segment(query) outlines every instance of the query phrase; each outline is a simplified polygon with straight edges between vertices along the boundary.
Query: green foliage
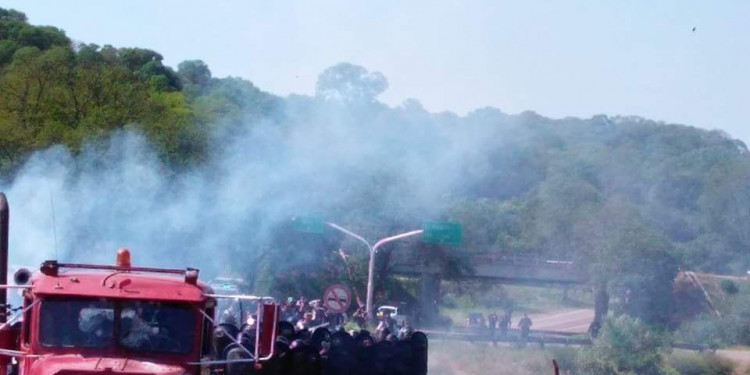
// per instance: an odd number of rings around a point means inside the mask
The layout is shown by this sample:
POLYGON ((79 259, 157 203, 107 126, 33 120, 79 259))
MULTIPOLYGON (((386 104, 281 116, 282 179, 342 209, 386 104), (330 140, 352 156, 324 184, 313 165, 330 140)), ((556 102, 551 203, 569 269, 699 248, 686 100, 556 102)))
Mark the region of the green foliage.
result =
POLYGON ((189 60, 181 62, 178 66, 178 74, 185 84, 189 84, 201 87, 204 87, 210 83, 211 79, 211 72, 208 66, 202 60, 189 60))
POLYGON ((702 315, 697 318, 683 324, 674 332, 675 340, 686 342, 704 344, 714 349, 734 344, 737 340, 736 333, 731 330, 735 327, 731 327, 728 322, 717 319, 709 315, 702 315))
POLYGON ((650 329, 639 320, 625 316, 621 316, 614 319, 609 319, 604 322, 598 338, 593 346, 581 351, 578 360, 581 372, 586 375, 629 374, 649 375, 666 374, 669 370, 664 364, 660 349, 664 343, 665 338, 650 329))
POLYGON ((731 280, 721 280, 720 285, 721 289, 727 294, 732 295, 736 294, 739 292, 739 288, 735 282, 731 280))
POLYGON ((18 44, 11 40, 0 40, 0 65, 3 65, 11 61, 13 56, 15 52, 18 48, 18 44))
POLYGON ((0 21, 7 22, 26 22, 27 18, 25 14, 21 12, 11 9, 6 9, 0 8, 0 21))
POLYGON ((528 224, 525 220, 528 216, 529 205, 523 200, 500 200, 485 198, 480 198, 459 202, 449 209, 448 217, 452 220, 462 223, 464 234, 464 243, 466 248, 478 253, 505 252, 510 254, 534 251, 535 246, 524 241, 529 241, 523 235, 524 225, 528 224))
POLYGON ((159 63, 163 60, 163 56, 156 52, 148 49, 136 48, 123 48, 118 51, 118 55, 121 62, 125 67, 132 71, 138 71, 149 64, 159 63))
POLYGON ((199 121, 207 124, 219 122, 225 123, 227 129, 232 130, 244 126, 251 122, 271 117, 280 105, 279 99, 263 92, 248 81, 238 78, 229 77, 222 79, 212 79, 207 87, 196 90, 195 86, 188 85, 188 93, 191 104, 199 121))
POLYGON ((706 312, 689 321, 683 323, 675 330, 675 338, 680 341, 707 344, 714 348, 739 345, 746 345, 750 344, 750 292, 747 288, 747 282, 738 280, 732 280, 738 292, 730 294, 723 290, 724 286, 730 288, 727 283, 722 283, 723 279, 709 276, 703 276, 701 281, 710 295, 714 305, 721 315, 718 317, 706 312))
POLYGON ((61 47, 69 46, 71 42, 70 40, 63 31, 54 27, 46 26, 42 27, 38 26, 25 26, 18 31, 17 40, 20 45, 36 47, 43 50, 56 46, 61 47))
POLYGON ((95 139, 132 124, 155 144, 163 160, 173 167, 182 168, 197 165, 208 159, 209 148, 208 125, 222 121, 231 115, 238 119, 244 117, 243 113, 262 108, 258 113, 268 113, 273 99, 246 81, 236 79, 212 80, 207 67, 201 62, 185 62, 182 77, 162 63, 163 56, 149 49, 102 47, 92 44, 78 44, 74 46, 60 29, 29 25, 22 13, 0 8, 0 172, 11 170, 21 164, 32 151, 61 143, 76 151, 88 140, 95 139), (199 93, 182 92, 183 78, 188 85, 205 85, 199 93), (229 94, 225 93, 227 85, 241 88, 229 94), (230 106, 236 107, 232 111, 221 110, 230 106))

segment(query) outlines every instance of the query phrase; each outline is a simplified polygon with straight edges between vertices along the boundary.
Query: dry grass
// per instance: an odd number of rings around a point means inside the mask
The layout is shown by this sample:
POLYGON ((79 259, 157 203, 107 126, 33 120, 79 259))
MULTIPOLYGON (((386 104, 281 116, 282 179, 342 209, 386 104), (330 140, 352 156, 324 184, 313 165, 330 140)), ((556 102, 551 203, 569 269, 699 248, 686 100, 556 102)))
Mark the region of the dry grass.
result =
MULTIPOLYGON (((546 349, 541 349, 535 346, 520 348, 504 345, 493 346, 489 344, 433 340, 430 344, 429 375, 554 375, 551 359, 555 358, 559 363, 562 375, 572 375, 577 373, 570 369, 580 349, 573 347, 550 346, 546 349)), ((742 349, 731 351, 718 351, 717 355, 676 350, 671 354, 665 356, 665 362, 681 370, 686 374, 725 374, 734 366, 726 363, 730 360, 735 366, 733 375, 750 375, 750 352, 742 349)))
POLYGON ((743 296, 750 294, 750 280, 745 278, 706 274, 696 274, 711 298, 717 309, 723 314, 732 313, 732 306, 743 296), (737 295, 729 295, 724 292, 720 286, 721 280, 732 280, 739 288, 737 295))
MULTIPOLYGON (((552 357, 557 358, 563 367, 566 358, 571 358, 578 349, 572 348, 553 348, 545 350, 530 346, 525 348, 519 348, 501 345, 494 346, 490 344, 443 341, 434 341, 430 343, 429 375, 481 375, 485 374, 500 375, 553 375, 552 357)), ((565 370, 560 372, 565 375, 565 370)))

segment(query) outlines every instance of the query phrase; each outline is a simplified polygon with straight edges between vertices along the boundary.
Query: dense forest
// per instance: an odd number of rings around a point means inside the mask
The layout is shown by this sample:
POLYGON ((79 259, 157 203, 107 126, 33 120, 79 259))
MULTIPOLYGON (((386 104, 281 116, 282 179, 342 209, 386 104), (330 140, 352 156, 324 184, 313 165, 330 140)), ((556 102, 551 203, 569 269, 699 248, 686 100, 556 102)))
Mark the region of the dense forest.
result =
POLYGON ((281 103, 280 99, 262 92, 247 81, 234 78, 214 79, 206 65, 200 61, 186 61, 180 64, 177 71, 162 64, 163 57, 155 51, 137 48, 119 48, 74 42, 61 30, 54 27, 29 25, 23 12, 1 9, 0 14, 0 66, 3 74, 0 95, 1 169, 7 171, 20 164, 31 151, 61 143, 74 150, 79 150, 83 142, 103 136, 114 130, 129 126, 145 134, 158 149, 164 161, 177 168, 201 163, 209 152, 207 138, 211 124, 236 122, 254 115, 264 116, 281 103))
MULTIPOLYGON (((73 41, 58 27, 30 25, 24 13, 0 8, 0 188, 19 192, 39 165, 66 171, 61 178, 67 198, 78 198, 74 190, 87 192, 86 202, 106 202, 105 208, 80 203, 73 212, 79 223, 62 230, 70 241, 94 249, 111 227, 102 228, 101 214, 109 209, 128 218, 138 206, 161 218, 160 223, 179 222, 154 229, 139 217, 128 220, 133 228, 117 227, 118 233, 142 233, 157 245, 175 244, 194 253, 226 249, 228 259, 255 259, 254 277, 283 289, 305 288, 288 279, 273 281, 260 268, 311 258, 298 250, 309 245, 323 250, 357 246, 337 236, 311 240, 290 238, 284 216, 311 210, 374 238, 412 228, 427 219, 455 220, 463 224, 463 244, 443 255, 458 263, 465 253, 507 253, 575 260, 587 266, 594 281, 610 283, 614 290, 633 290, 630 308, 646 320, 664 321, 659 304, 668 303, 669 286, 679 268, 743 275, 750 265, 750 155, 745 144, 723 133, 629 116, 550 119, 529 111, 513 116, 495 108, 481 108, 464 115, 427 112, 415 98, 391 108, 376 99, 389 86, 385 76, 345 62, 321 72, 314 95, 275 96, 240 78, 216 78, 201 60, 184 61, 174 69, 163 64, 163 56, 149 49, 101 46, 73 41), (144 183, 123 191, 122 179, 96 175, 101 168, 116 173, 134 158, 127 144, 132 137, 145 144, 144 183), (177 207, 192 210, 194 201, 184 197, 194 194, 220 208, 208 210, 208 224, 174 218, 177 207), (120 204, 106 198, 92 199, 92 185, 133 200, 120 204), (150 204, 134 203, 135 199, 152 200, 150 204), (45 159, 63 160, 61 166, 45 159)), ((317 272, 331 280, 344 271, 335 252, 328 252, 319 268, 296 277, 314 279, 317 272)))

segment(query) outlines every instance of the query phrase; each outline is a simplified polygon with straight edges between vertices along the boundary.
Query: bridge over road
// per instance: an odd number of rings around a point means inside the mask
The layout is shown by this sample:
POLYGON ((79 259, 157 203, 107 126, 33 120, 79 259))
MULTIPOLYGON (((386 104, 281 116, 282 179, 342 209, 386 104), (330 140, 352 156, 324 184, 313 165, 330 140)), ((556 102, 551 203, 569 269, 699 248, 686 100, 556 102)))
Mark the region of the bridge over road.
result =
MULTIPOLYGON (((588 281, 588 276, 585 270, 571 261, 543 259, 539 258, 512 256, 473 256, 468 263, 470 271, 461 276, 465 279, 477 279, 494 280, 504 283, 533 284, 560 284, 564 285, 583 284, 588 281)), ((441 271, 440 267, 433 264, 426 259, 418 257, 412 252, 406 252, 399 253, 395 252, 391 255, 389 271, 393 274, 424 277, 428 276, 440 278, 441 271)))
MULTIPOLYGON (((480 256, 474 255, 467 261, 469 270, 463 273, 460 278, 467 280, 489 280, 507 284, 522 284, 542 286, 547 285, 557 285, 564 286, 588 283, 588 274, 583 268, 571 261, 512 256, 480 256)), ((420 256, 414 251, 392 252, 389 262, 388 272, 392 274, 416 277, 420 277, 422 285, 420 299, 425 321, 434 321, 438 316, 438 310, 437 303, 440 299, 440 282, 443 277, 443 270, 428 257, 420 256)), ((594 305, 596 317, 605 316, 608 309, 608 297, 603 298, 597 297, 598 303, 594 305)))

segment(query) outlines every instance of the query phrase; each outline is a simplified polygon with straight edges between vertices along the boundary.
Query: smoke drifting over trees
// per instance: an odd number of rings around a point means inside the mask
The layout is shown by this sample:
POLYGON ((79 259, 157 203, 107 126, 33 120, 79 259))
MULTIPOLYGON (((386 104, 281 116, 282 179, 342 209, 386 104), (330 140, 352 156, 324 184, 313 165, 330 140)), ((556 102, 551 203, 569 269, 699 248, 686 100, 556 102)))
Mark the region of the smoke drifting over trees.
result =
POLYGON ((372 238, 419 226, 424 219, 450 219, 464 223, 464 242, 454 255, 495 253, 521 254, 579 261, 587 265, 595 280, 611 283, 615 291, 633 291, 631 310, 648 321, 664 322, 668 291, 664 287, 679 267, 740 274, 750 266, 750 155, 745 145, 718 132, 655 122, 638 117, 598 116, 588 119, 549 119, 529 111, 513 116, 494 108, 480 108, 465 116, 426 112, 416 99, 391 108, 376 99, 389 86, 384 75, 353 64, 338 64, 321 73, 314 97, 295 95, 283 98, 266 93, 241 78, 215 78, 201 60, 182 62, 176 71, 162 64, 162 56, 151 50, 72 43, 60 29, 28 25, 22 14, 0 9, 0 169, 3 175, 0 190, 6 191, 13 205, 11 246, 12 262, 31 265, 56 256, 65 261, 110 262, 116 247, 131 246, 135 263, 162 266, 198 265, 211 274, 230 272, 267 281, 269 269, 284 271, 304 263, 303 274, 339 268, 334 252, 341 246, 356 255, 355 246, 336 236, 299 243, 289 240, 283 229, 294 215, 311 212, 359 231, 372 238), (50 196, 54 200, 59 252, 55 254, 50 196), (324 259, 315 267, 311 259, 324 259))

